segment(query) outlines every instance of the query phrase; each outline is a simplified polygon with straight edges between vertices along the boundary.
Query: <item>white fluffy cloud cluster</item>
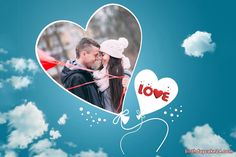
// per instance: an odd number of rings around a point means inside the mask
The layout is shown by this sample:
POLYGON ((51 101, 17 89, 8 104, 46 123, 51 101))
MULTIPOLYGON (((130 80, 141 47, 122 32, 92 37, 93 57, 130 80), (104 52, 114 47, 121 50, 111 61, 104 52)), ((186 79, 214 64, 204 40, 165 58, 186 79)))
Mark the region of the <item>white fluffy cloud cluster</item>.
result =
POLYGON ((76 155, 79 157, 108 157, 107 153, 106 153, 101 149, 100 148, 98 152, 96 152, 92 150, 86 151, 82 151, 78 154, 76 155))
POLYGON ((17 157, 17 156, 16 152, 15 152, 11 150, 7 150, 5 153, 5 157, 17 157))
POLYGON ((189 56, 198 57, 203 57, 204 53, 209 52, 213 52, 215 49, 215 45, 217 45, 213 42, 212 41, 211 37, 211 33, 206 32, 196 31, 196 32, 187 38, 183 41, 182 46, 185 50, 185 54, 189 56))
POLYGON ((4 67, 4 65, 0 63, 0 71, 7 71, 4 67))
POLYGON ((68 156, 67 153, 66 154, 63 150, 59 149, 56 149, 52 147, 55 146, 52 142, 47 139, 42 139, 44 140, 41 140, 34 144, 32 146, 30 149, 31 154, 35 157, 55 157, 53 156, 58 157, 66 157, 68 156))
MULTIPOLYGON (((230 150, 230 145, 220 136, 214 133, 213 129, 207 124, 206 124, 202 126, 196 126, 192 132, 188 132, 184 135, 181 137, 181 141, 183 144, 185 148, 190 149, 211 150, 210 149, 214 150, 218 149, 219 150, 230 150)), ((207 155, 209 157, 235 157, 236 155, 235 151, 234 153, 222 154, 204 154, 207 155)), ((201 157, 204 155, 202 154, 193 154, 193 156, 197 157, 201 157)))
POLYGON ((20 89, 28 87, 32 82, 32 79, 28 76, 12 76, 12 77, 7 79, 6 81, 10 83, 13 87, 15 89, 20 89))
POLYGON ((51 137, 49 138, 53 140, 60 138, 61 136, 60 132, 57 130, 51 129, 49 133, 51 137))
POLYGON ((66 123, 66 121, 68 118, 66 114, 64 114, 59 118, 58 123, 60 125, 65 125, 66 123))
POLYGON ((10 58, 12 59, 3 62, 2 60, 0 63, 0 72, 5 72, 9 70, 7 67, 7 69, 3 66, 9 66, 13 68, 14 73, 17 73, 18 76, 13 76, 17 74, 15 74, 4 80, 0 78, 0 88, 4 88, 3 87, 5 83, 10 83, 13 87, 13 88, 18 90, 19 89, 25 88, 32 84, 32 77, 28 76, 21 76, 26 72, 35 74, 39 69, 38 70, 38 66, 35 61, 31 59, 19 58, 10 58), (20 77, 19 75, 20 73, 20 77))
MULTIPOLYGON (((53 156, 60 157, 67 157, 68 155, 63 150, 54 148, 55 144, 48 139, 41 140, 36 143, 33 143, 39 138, 46 132, 48 131, 48 125, 45 120, 43 112, 37 108, 34 102, 25 102, 25 103, 16 107, 8 112, 0 113, 0 124, 4 124, 7 123, 9 128, 10 132, 7 139, 7 143, 1 146, 0 147, 1 149, 5 150, 5 157, 17 157, 16 149, 26 149, 31 144, 32 144, 29 150, 31 156, 38 157, 49 157, 53 156)), ((54 139, 61 137, 61 134, 53 128, 50 132, 50 136, 54 139)))
POLYGON ((6 123, 6 114, 0 113, 0 124, 2 124, 6 123))
POLYGON ((45 122, 43 112, 37 108, 33 102, 28 102, 28 103, 15 107, 15 108, 7 113, 6 114, 7 121, 9 121, 9 126, 12 130, 8 137, 8 142, 7 147, 12 149, 19 148, 27 148, 28 144, 32 143, 33 140, 36 139, 44 134, 48 129, 48 124, 45 122))
POLYGON ((12 68, 13 67, 15 71, 22 73, 25 71, 36 72, 38 70, 38 66, 37 65, 32 59, 18 58, 12 58, 5 63, 9 64, 12 68))
MULTIPOLYGON (((37 108, 34 102, 25 102, 24 104, 20 105, 9 111, 4 113, 0 113, 0 124, 4 124, 8 126, 9 133, 7 139, 7 143, 0 146, 0 150, 4 152, 5 157, 18 157, 17 150, 22 149, 28 149, 29 153, 29 156, 36 157, 69 157, 67 156, 74 157, 108 157, 108 155, 101 149, 97 152, 91 150, 87 151, 82 151, 79 153, 73 155, 65 152, 61 148, 56 148, 56 144, 54 140, 62 136, 59 131, 52 128, 49 133, 51 139, 47 138, 37 140, 48 131, 48 125, 45 120, 43 112, 37 108)), ((64 143, 71 147, 75 148, 78 146, 71 142, 64 143)), ((0 156, 2 156, 1 152, 0 156)))
MULTIPOLYGON (((43 139, 32 145, 32 147, 30 149, 31 156, 36 157, 53 157, 51 156, 60 157, 67 157, 68 155, 67 153, 60 149, 53 148, 55 147, 55 144, 51 141, 47 139, 43 139)), ((70 157, 108 157, 108 155, 101 149, 97 152, 91 150, 87 151, 82 151, 78 154, 73 154, 75 155, 69 154, 70 157)))

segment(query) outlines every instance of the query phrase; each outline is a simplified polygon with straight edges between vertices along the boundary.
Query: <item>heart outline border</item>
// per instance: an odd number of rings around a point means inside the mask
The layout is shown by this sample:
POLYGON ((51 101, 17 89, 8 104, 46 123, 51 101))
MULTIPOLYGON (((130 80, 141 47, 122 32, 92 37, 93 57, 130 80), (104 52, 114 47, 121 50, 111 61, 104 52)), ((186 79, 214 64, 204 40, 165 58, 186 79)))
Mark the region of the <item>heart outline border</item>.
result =
MULTIPOLYGON (((61 88, 68 93, 78 99, 82 101, 91 106, 106 112, 112 114, 116 116, 120 114, 114 113, 112 112, 99 107, 77 96, 64 88, 56 81, 52 78, 51 77, 48 72, 44 69, 40 62, 37 52, 37 47, 39 40, 39 39, 44 31, 50 26, 56 23, 61 22, 67 22, 73 24, 77 26, 85 32, 86 32, 89 24, 91 20, 96 14, 98 12, 102 9, 108 6, 117 6, 122 8, 129 12, 135 19, 137 22, 139 26, 140 30, 140 38, 141 36, 139 50, 137 58, 134 65, 134 69, 132 73, 131 72, 130 80, 127 86, 127 90, 129 88, 132 77, 133 79, 133 74, 136 66, 139 59, 140 54, 142 47, 142 39, 143 37, 142 32, 142 28, 138 19, 134 14, 132 11, 131 11, 126 7, 120 4, 114 3, 109 3, 107 4, 102 6, 95 11, 90 17, 86 24, 85 28, 84 28, 80 25, 72 21, 68 20, 57 20, 50 23, 45 26, 40 32, 37 38, 35 45, 35 54, 38 62, 41 68, 48 77, 61 88)), ((122 105, 122 112, 124 108, 124 103, 126 99, 126 95, 128 94, 125 94, 122 105)))

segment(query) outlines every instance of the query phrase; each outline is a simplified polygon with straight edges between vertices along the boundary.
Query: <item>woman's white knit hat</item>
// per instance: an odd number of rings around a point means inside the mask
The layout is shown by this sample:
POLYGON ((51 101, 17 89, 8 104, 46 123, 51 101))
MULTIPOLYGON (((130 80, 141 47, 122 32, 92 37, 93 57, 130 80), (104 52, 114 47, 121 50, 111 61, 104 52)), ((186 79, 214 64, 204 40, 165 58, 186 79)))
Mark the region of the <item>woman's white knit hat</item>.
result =
POLYGON ((105 53, 115 58, 122 58, 124 50, 124 49, 128 47, 128 40, 126 38, 122 37, 117 40, 112 39, 104 41, 100 46, 100 51, 105 53))

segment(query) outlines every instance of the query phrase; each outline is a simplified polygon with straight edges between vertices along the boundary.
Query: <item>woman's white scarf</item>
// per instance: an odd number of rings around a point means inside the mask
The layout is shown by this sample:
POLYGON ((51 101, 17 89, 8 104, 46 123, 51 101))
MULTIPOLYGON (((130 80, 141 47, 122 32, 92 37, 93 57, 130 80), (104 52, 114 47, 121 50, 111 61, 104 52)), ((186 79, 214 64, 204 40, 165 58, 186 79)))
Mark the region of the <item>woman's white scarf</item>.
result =
POLYGON ((95 81, 96 79, 96 83, 99 88, 99 91, 103 92, 104 91, 109 87, 109 76, 107 75, 108 73, 106 65, 102 70, 100 70, 93 72, 93 76, 95 81))
MULTIPOLYGON (((93 72, 93 76, 95 81, 96 79, 96 83, 99 88, 99 91, 103 92, 104 91, 109 87, 109 76, 107 75, 108 73, 107 66, 108 65, 104 66, 102 70, 100 70, 93 72)), ((124 69, 128 70, 131 66, 129 58, 123 55, 122 58, 122 65, 124 69)))

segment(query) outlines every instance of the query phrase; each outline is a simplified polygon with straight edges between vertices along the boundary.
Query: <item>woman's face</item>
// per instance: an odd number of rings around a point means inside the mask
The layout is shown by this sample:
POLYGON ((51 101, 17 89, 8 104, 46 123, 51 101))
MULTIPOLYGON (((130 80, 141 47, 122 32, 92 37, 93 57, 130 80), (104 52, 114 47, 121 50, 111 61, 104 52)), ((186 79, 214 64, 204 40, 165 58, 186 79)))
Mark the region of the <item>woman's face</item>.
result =
POLYGON ((102 53, 102 62, 103 66, 107 65, 109 61, 110 57, 108 54, 104 53, 102 53))

